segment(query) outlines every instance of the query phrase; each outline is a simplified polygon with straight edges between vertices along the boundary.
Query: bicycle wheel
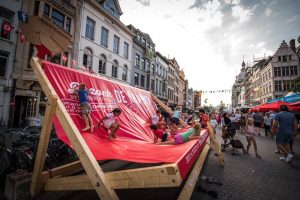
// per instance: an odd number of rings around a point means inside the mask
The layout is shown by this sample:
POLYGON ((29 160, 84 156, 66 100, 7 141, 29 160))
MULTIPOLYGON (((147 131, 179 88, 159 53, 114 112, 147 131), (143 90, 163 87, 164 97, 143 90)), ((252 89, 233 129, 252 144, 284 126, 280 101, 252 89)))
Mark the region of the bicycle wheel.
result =
POLYGON ((12 168, 13 164, 13 158, 11 153, 5 149, 2 149, 0 153, 0 174, 1 176, 5 174, 10 172, 12 168))

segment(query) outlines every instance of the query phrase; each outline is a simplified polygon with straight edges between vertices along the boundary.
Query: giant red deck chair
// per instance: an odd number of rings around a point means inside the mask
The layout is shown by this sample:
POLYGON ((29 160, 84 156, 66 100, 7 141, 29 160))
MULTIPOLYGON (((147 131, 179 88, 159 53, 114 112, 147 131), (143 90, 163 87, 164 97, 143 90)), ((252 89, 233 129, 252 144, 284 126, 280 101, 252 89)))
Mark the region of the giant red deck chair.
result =
MULTIPOLYGON (((170 110, 149 92, 125 85, 121 83, 114 82, 99 76, 68 68, 44 61, 32 57, 31 65, 42 88, 48 99, 46 110, 42 125, 42 129, 33 174, 30 193, 34 196, 42 191, 75 190, 95 190, 101 200, 112 199, 119 199, 114 189, 144 188, 179 187, 187 179, 178 199, 189 199, 193 190, 209 148, 207 141, 212 132, 205 130, 201 132, 202 137, 198 140, 193 140, 181 145, 153 145, 153 134, 146 122, 151 113, 155 113, 155 100, 168 111, 170 110), (122 125, 118 133, 118 138, 112 141, 107 141, 106 130, 97 128, 93 133, 79 132, 83 127, 83 121, 80 117, 78 100, 71 96, 72 85, 84 82, 91 93, 92 118, 95 123, 108 112, 117 106, 121 108, 122 112, 120 119, 122 125), (43 168, 51 129, 53 122, 55 126, 58 137, 73 148, 80 160, 48 171, 43 172, 43 168), (123 160, 144 163, 164 163, 157 166, 138 168, 104 173, 98 161, 108 159, 123 160), (86 171, 78 175, 79 170, 86 171)), ((225 164, 218 144, 216 146, 222 165, 225 164)), ((213 144, 217 144, 215 138, 211 137, 213 144)))

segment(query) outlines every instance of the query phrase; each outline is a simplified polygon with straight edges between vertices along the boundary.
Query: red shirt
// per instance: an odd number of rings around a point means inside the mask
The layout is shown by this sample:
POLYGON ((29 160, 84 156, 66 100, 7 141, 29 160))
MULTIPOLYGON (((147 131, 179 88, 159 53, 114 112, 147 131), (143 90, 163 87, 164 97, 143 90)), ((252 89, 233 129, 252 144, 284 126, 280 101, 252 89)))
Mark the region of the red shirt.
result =
POLYGON ((162 136, 164 132, 162 129, 158 129, 153 131, 156 136, 161 139, 162 139, 162 136))
POLYGON ((203 124, 206 128, 207 125, 207 121, 208 123, 209 118, 205 113, 204 115, 203 113, 202 118, 201 124, 203 124))

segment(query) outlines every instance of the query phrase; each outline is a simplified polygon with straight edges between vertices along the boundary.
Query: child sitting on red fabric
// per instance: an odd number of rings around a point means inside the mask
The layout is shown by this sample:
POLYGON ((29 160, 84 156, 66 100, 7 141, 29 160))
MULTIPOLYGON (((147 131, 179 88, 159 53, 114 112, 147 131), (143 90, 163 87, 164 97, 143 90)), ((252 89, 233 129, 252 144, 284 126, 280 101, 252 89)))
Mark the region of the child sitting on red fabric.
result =
POLYGON ((97 126, 98 127, 102 124, 105 128, 111 131, 109 135, 109 140, 112 140, 112 138, 116 138, 115 132, 119 129, 120 125, 119 123, 115 121, 115 117, 117 117, 121 114, 121 110, 118 108, 116 108, 113 110, 100 120, 97 126))
POLYGON ((162 129, 158 128, 158 126, 153 124, 150 127, 152 130, 154 134, 154 144, 157 143, 158 138, 162 140, 160 141, 163 142, 167 141, 168 137, 170 137, 170 134, 166 132, 162 129))

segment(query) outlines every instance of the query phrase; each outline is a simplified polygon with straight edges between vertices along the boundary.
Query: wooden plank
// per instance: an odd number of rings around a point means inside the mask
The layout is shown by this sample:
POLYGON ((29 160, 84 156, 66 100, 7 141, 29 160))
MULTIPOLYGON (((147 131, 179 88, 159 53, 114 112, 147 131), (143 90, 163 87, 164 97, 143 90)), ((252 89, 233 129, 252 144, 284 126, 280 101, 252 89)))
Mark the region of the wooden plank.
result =
POLYGON ((127 188, 146 188, 169 187, 175 187, 180 186, 182 181, 179 170, 177 164, 164 164, 166 165, 150 167, 134 169, 118 171, 105 173, 108 180, 112 185, 114 189, 127 188))
POLYGON ((43 184, 42 181, 42 176, 41 176, 44 166, 45 159, 48 147, 48 145, 51 133, 51 130, 53 123, 55 113, 57 104, 57 96, 51 96, 47 103, 45 115, 43 119, 42 128, 39 141, 36 157, 35 162, 34 169, 31 182, 30 192, 32 196, 34 196, 39 193, 42 189, 43 184))
POLYGON ((206 157, 209 149, 209 144, 205 144, 205 145, 196 163, 183 188, 178 198, 178 200, 185 200, 190 199, 199 175, 206 157))
POLYGON ((216 153, 217 151, 218 157, 220 161, 221 166, 224 166, 224 158, 222 153, 221 148, 218 142, 213 129, 210 123, 208 122, 207 121, 207 126, 210 138, 211 141, 214 146, 216 153))
POLYGON ((65 165, 52 169, 48 171, 44 171, 42 174, 42 179, 44 180, 58 176, 65 176, 74 174, 84 170, 82 165, 80 161, 74 161, 76 162, 69 163, 65 165))
MULTIPOLYGON (((154 95, 152 93, 152 97, 154 101, 158 104, 171 115, 172 115, 173 112, 171 108, 170 108, 161 101, 154 95)), ((180 118, 179 117, 180 122, 182 125, 186 125, 186 123, 180 118)))
MULTIPOLYGON (((109 172, 105 173, 106 178, 110 183, 114 189, 142 188, 150 188, 173 187, 179 187, 182 181, 178 168, 176 164, 166 164, 166 165, 151 167, 142 168, 109 172)), ((77 176, 65 177, 61 177, 50 179, 45 181, 45 191, 58 190, 89 190, 94 189, 88 179, 87 175, 81 175, 77 176)))
MULTIPOLYGON (((98 195, 102 200, 111 199, 118 199, 117 195, 107 180, 100 166, 87 145, 84 140, 70 116, 66 110, 62 102, 58 98, 57 105, 56 115, 69 139, 85 170, 92 184, 98 195)), ((47 77, 45 75, 39 62, 37 58, 32 58, 30 63, 35 72, 36 76, 40 83, 40 84, 47 96, 56 95, 56 93, 47 77)))

